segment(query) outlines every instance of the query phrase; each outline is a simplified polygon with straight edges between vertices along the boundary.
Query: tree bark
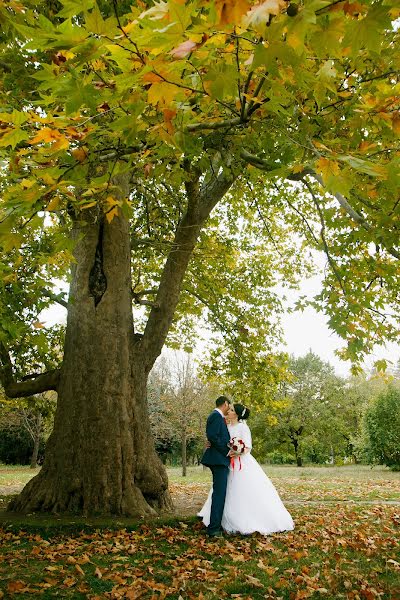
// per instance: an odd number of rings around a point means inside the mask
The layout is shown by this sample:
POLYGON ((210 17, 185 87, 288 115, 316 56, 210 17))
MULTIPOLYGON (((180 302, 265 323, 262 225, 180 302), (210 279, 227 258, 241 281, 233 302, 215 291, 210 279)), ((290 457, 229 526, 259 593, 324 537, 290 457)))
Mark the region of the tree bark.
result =
MULTIPOLYGON (((38 475, 29 482, 18 497, 10 503, 9 509, 18 512, 41 512, 143 516, 172 508, 165 467, 157 456, 150 427, 146 395, 148 375, 165 342, 179 298, 182 282, 200 231, 212 209, 233 183, 234 177, 229 170, 209 179, 200 190, 195 178, 187 187, 188 197, 187 210, 177 227, 174 244, 164 266, 156 298, 143 335, 135 336, 132 312, 130 245, 129 224, 122 214, 109 222, 97 208, 81 213, 73 231, 75 264, 73 268, 69 299, 64 358, 57 386, 58 399, 53 432, 48 440, 44 464, 38 475)), ((119 182, 123 198, 130 196, 127 180, 119 182)), ((9 379, 10 364, 4 363, 3 378, 9 379)))
POLYGON ((139 516, 153 514, 156 509, 172 509, 165 469, 156 454, 151 434, 147 409, 146 388, 148 372, 144 366, 144 358, 134 338, 131 295, 130 246, 128 223, 122 216, 116 217, 109 224, 103 216, 93 214, 93 219, 84 226, 77 221, 73 234, 76 241, 73 274, 70 291, 64 357, 58 388, 58 399, 54 429, 48 441, 44 464, 39 474, 31 480, 9 508, 14 511, 27 513, 40 511, 57 513, 64 512, 139 516))
POLYGON ((297 439, 295 438, 291 438, 291 441, 293 445, 295 454, 296 462, 296 463, 298 467, 302 467, 302 458, 299 452, 299 444, 297 439))

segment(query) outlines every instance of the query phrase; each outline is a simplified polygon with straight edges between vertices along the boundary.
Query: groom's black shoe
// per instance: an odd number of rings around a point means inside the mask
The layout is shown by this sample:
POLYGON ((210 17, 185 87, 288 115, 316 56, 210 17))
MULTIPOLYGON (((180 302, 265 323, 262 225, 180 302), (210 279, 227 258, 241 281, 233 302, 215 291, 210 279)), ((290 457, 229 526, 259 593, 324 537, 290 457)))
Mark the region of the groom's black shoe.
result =
POLYGON ((220 531, 211 532, 207 532, 207 536, 210 537, 223 537, 223 532, 219 530, 220 531))

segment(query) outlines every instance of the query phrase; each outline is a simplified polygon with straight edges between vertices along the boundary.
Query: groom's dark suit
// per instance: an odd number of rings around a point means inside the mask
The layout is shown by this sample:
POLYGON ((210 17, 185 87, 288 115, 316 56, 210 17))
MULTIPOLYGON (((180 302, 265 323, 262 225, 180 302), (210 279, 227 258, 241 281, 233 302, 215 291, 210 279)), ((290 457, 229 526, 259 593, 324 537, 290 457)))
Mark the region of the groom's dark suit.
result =
POLYGON ((221 521, 224 508, 230 459, 227 455, 229 451, 228 444, 230 440, 230 436, 222 413, 215 409, 208 417, 206 427, 206 434, 211 446, 206 449, 201 461, 203 465, 207 466, 211 469, 213 478, 213 489, 210 519, 210 523, 208 527, 208 534, 213 535, 221 530, 221 521))

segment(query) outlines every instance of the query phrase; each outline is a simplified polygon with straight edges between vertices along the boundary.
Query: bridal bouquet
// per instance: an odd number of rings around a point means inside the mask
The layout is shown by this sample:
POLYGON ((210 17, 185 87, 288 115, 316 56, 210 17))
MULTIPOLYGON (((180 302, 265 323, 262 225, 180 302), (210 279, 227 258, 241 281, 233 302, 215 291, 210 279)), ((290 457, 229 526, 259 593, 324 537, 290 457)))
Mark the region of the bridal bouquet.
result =
POLYGON ((244 453, 246 448, 245 443, 243 440, 235 437, 233 438, 232 438, 228 444, 229 449, 233 452, 234 452, 235 456, 239 456, 244 453))

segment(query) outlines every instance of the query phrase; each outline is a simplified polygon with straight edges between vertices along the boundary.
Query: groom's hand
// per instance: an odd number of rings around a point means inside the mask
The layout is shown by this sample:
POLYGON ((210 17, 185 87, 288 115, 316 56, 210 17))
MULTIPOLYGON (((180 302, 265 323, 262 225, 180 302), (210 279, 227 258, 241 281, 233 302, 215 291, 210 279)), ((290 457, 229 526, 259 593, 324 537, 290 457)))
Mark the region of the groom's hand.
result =
POLYGON ((207 449, 211 447, 211 444, 209 440, 207 440, 205 446, 206 450, 207 449))

